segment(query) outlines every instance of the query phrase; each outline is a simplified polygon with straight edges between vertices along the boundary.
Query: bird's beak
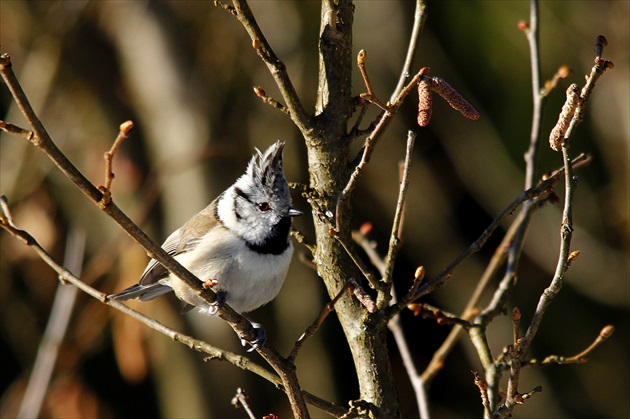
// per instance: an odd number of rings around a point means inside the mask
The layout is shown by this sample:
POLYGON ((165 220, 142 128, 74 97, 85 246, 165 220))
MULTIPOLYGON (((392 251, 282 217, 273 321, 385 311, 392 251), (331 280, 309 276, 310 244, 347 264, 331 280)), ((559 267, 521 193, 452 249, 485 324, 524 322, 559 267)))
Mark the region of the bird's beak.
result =
POLYGON ((292 208, 290 208, 288 212, 288 216, 292 217, 304 215, 302 214, 304 213, 296 209, 292 208))

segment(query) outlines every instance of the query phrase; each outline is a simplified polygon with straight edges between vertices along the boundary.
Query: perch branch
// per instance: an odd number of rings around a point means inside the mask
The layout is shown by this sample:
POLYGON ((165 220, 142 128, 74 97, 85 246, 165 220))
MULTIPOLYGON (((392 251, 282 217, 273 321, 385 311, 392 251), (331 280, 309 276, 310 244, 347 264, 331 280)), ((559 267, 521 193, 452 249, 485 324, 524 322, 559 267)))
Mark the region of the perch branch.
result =
MULTIPOLYGON (((277 387, 283 389, 285 384, 280 377, 246 357, 218 348, 205 342, 180 333, 137 311, 117 301, 108 299, 107 295, 86 284, 62 266, 58 264, 30 233, 17 227, 13 222, 6 197, 2 196, 0 200, 0 206, 3 213, 0 217, 0 226, 16 238, 33 249, 43 261, 51 267, 57 273, 62 284, 67 283, 71 284, 92 297, 113 308, 139 321, 154 330, 165 335, 173 340, 181 343, 196 351, 209 355, 206 360, 219 360, 226 361, 242 369, 253 373, 265 379, 277 387)), ((313 405, 332 414, 339 416, 345 413, 345 409, 317 397, 307 392, 303 392, 304 399, 313 405)))
MULTIPOLYGON (((209 302, 215 302, 216 294, 210 289, 204 289, 200 280, 186 269, 174 259, 130 219, 123 211, 119 209, 111 199, 107 202, 103 202, 103 193, 96 188, 70 161, 59 149, 49 135, 29 103, 28 99, 14 73, 9 55, 4 53, 0 57, 0 73, 15 100, 31 127, 34 134, 30 140, 35 146, 42 150, 85 195, 123 228, 131 238, 143 247, 151 258, 155 259, 169 271, 178 277, 197 292, 199 296, 209 302)), ((273 349, 267 346, 263 346, 257 350, 281 377, 284 389, 290 401, 295 417, 308 417, 308 413, 297 378, 294 365, 288 363, 273 349)), ((256 333, 249 320, 237 313, 225 303, 218 311, 218 315, 230 324, 240 338, 250 342, 256 339, 256 333)))

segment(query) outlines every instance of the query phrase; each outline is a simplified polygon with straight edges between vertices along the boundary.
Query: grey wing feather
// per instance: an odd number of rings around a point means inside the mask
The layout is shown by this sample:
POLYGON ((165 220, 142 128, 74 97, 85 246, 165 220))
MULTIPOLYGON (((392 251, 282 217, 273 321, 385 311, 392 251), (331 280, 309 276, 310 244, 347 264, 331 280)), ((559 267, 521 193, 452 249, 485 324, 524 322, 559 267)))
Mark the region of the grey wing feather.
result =
POLYGON ((172 291, 172 288, 166 285, 159 283, 148 286, 137 284, 126 289, 119 293, 108 296, 109 299, 120 301, 124 301, 137 298, 142 301, 147 301, 164 294, 172 291))
MULTIPOLYGON (((157 284, 161 279, 166 278, 169 274, 168 270, 155 259, 151 259, 140 278, 139 284, 141 285, 148 286, 157 284)), ((178 248, 180 243, 181 229, 178 229, 169 236, 163 244, 162 247, 169 255, 174 256, 183 252, 178 252, 178 248)))
MULTIPOLYGON (((202 211, 193 217, 181 228, 172 233, 163 243, 162 247, 170 256, 175 256, 194 249, 201 238, 218 223, 214 217, 216 200, 202 211)), ((110 299, 122 301, 137 298, 142 301, 150 300, 160 295, 173 291, 170 286, 161 280, 169 276, 169 271, 155 259, 151 259, 141 276, 139 283, 120 292, 109 296, 110 299)))

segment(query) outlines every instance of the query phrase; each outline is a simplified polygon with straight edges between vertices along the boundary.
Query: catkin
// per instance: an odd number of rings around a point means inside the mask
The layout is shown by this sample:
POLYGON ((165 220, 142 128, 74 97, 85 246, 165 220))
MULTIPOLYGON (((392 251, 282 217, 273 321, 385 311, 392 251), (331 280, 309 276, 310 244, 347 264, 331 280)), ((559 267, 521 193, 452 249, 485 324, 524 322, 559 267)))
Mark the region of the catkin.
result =
POLYGON ((431 118, 432 112, 432 94, 427 79, 423 77, 418 84, 418 95, 419 99, 418 110, 418 122, 419 126, 423 127, 427 126, 431 118))
POLYGON ((567 98, 562 108, 558 121, 552 130, 549 137, 549 143, 551 148, 556 151, 560 151, 564 142, 565 136, 578 104, 579 104, 579 88, 576 83, 569 86, 566 92, 567 98))
POLYGON ((478 120, 480 116, 479 112, 465 99, 450 85, 445 81, 438 77, 428 78, 430 83, 429 86, 431 90, 437 93, 448 102, 451 107, 458 111, 467 118, 473 120, 478 120))

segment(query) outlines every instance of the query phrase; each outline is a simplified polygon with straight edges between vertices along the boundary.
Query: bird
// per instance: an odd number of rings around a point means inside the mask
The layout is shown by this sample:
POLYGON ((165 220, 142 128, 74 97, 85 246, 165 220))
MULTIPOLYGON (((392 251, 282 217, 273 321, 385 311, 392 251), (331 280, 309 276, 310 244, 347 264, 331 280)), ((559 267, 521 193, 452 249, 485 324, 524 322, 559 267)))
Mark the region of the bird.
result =
MULTIPOLYGON (((303 213, 293 207, 288 184, 283 171, 282 154, 285 143, 279 140, 263 152, 256 148, 244 174, 207 206, 170 235, 161 247, 216 293, 216 301, 208 304, 196 291, 166 269, 155 259, 150 260, 140 278, 139 283, 107 298, 121 302, 132 299, 147 301, 170 292, 185 303, 182 313, 195 309, 202 313, 213 315, 217 313, 219 306, 226 303, 240 314, 249 312, 273 300, 278 294, 286 278, 293 251, 290 236, 293 218, 303 213)), ((264 330, 261 325, 250 320, 257 333, 256 339, 250 343, 253 350, 263 345, 266 341, 264 330)))

